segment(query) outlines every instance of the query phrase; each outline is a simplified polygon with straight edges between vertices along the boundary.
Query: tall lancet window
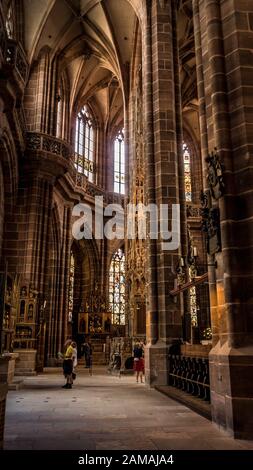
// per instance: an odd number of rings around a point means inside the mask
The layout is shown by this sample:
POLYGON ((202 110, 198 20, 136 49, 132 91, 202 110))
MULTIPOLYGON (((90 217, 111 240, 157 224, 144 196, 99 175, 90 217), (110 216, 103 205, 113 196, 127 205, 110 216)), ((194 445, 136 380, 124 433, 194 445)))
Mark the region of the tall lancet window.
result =
POLYGON ((125 193, 125 159, 124 136, 124 130, 121 130, 118 134, 114 142, 114 192, 119 193, 124 195, 125 193))
POLYGON ((9 7, 7 14, 6 21, 6 29, 9 40, 14 38, 14 14, 13 1, 11 1, 9 7))
POLYGON ((112 313, 112 323, 119 325, 125 325, 125 256, 123 251, 120 249, 116 252, 115 252, 112 258, 109 275, 109 306, 112 313))
POLYGON ((186 201, 191 202, 192 200, 192 191, 191 172, 191 156, 189 148, 186 143, 183 143, 183 149, 184 169, 185 189, 185 197, 186 201))
POLYGON ((56 130, 56 136, 57 138, 61 138, 62 136, 62 123, 63 117, 62 113, 63 109, 62 102, 62 98, 60 94, 58 94, 57 99, 57 113, 56 130))
POLYGON ((75 266, 75 262, 73 252, 71 252, 70 263, 69 283, 69 287, 68 306, 68 321, 71 322, 72 320, 73 313, 74 297, 74 286, 75 266))
POLYGON ((83 174, 88 177, 89 181, 93 182, 94 178, 94 173, 95 169, 94 164, 95 140, 94 135, 94 130, 91 116, 86 106, 84 106, 77 116, 76 123, 75 148, 75 165, 78 172, 83 174))

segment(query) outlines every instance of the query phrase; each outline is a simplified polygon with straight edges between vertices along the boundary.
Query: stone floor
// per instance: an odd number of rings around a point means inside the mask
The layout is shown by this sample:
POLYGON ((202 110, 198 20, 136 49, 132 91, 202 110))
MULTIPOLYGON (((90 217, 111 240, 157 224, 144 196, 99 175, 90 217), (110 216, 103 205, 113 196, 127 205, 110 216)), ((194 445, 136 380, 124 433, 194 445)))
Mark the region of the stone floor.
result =
POLYGON ((60 369, 47 370, 44 374, 25 379, 25 388, 19 391, 11 391, 8 395, 5 434, 5 449, 35 449, 58 450, 62 449, 81 450, 112 450, 116 449, 141 450, 236 449, 253 449, 253 442, 241 441, 234 441, 216 428, 211 422, 178 403, 143 384, 136 384, 133 376, 119 377, 108 375, 103 368, 97 368, 91 378, 87 371, 82 369, 72 390, 62 389, 63 379, 60 369))

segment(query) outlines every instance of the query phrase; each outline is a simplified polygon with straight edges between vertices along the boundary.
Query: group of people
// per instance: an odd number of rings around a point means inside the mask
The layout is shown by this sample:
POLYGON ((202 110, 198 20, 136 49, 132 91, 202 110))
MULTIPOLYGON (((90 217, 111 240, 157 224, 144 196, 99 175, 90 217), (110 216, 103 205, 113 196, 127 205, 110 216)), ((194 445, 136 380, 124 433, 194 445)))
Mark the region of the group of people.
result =
MULTIPOLYGON (((76 373, 75 369, 77 365, 77 346, 76 342, 70 339, 66 341, 64 346, 63 365, 63 373, 66 379, 66 384, 61 388, 68 389, 72 389, 73 382, 76 377, 76 373)), ((136 382, 140 382, 143 383, 144 367, 144 344, 140 341, 136 341, 134 347, 133 351, 134 363, 134 370, 136 373, 136 382)), ((92 346, 88 337, 84 342, 81 347, 81 353, 85 359, 85 367, 89 369, 90 376, 92 373, 92 346)))

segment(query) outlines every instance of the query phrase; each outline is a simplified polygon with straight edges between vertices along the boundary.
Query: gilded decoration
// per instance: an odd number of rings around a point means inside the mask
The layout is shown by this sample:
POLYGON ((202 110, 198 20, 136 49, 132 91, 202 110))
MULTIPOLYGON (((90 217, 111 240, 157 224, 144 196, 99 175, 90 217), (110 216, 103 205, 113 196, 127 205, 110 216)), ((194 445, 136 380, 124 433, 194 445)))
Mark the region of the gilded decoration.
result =
MULTIPOLYGON (((145 306, 146 290, 146 275, 145 271, 146 249, 146 244, 145 240, 139 239, 137 235, 138 225, 137 217, 135 215, 135 239, 128 242, 127 271, 127 278, 129 289, 129 304, 130 312, 129 312, 132 334, 138 334, 138 325, 141 320, 137 318, 141 311, 139 306, 140 302, 145 306)), ((134 140, 133 171, 131 185, 131 194, 130 198, 132 205, 145 204, 144 181, 144 149, 143 126, 142 115, 143 117, 142 88, 142 70, 140 65, 137 75, 136 92, 134 101, 133 118, 133 134, 134 140)))

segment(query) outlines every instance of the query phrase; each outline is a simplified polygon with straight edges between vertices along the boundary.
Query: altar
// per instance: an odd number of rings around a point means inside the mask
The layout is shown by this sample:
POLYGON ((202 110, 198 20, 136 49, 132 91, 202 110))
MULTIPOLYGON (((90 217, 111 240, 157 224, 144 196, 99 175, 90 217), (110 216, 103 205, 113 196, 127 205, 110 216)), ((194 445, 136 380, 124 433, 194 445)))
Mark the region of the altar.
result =
POLYGON ((104 334, 110 334, 111 330, 111 312, 97 313, 93 314, 89 312, 80 312, 78 318, 78 334, 87 334, 91 335, 104 334))

